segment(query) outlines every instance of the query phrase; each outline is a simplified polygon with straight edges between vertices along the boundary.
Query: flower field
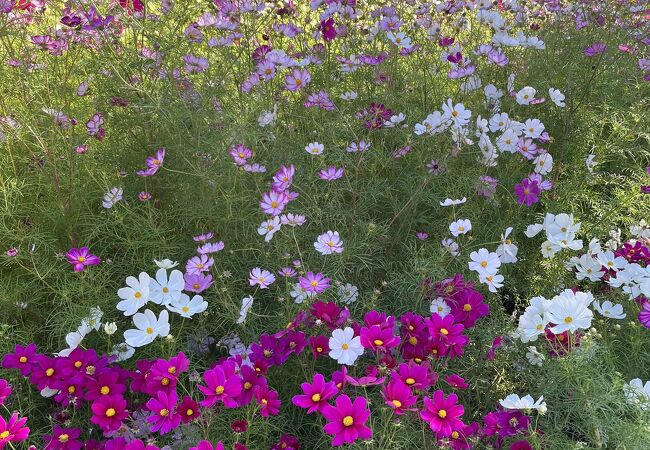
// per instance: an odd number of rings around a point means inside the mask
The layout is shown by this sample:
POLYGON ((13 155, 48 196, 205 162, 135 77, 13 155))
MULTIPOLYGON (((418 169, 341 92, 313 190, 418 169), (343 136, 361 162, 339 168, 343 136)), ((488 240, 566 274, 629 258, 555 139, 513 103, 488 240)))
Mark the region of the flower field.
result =
POLYGON ((650 7, 642 0, 450 0, 446 1, 262 0, 0 0, 0 449, 91 450, 167 450, 470 449, 543 450, 592 449, 646 450, 650 448, 650 7))

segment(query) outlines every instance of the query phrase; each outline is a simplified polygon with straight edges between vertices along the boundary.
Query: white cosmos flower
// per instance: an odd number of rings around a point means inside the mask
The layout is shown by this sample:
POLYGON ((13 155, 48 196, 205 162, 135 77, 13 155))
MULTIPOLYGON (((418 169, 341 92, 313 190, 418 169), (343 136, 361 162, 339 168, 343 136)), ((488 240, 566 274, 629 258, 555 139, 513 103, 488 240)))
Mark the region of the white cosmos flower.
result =
POLYGON ((605 273, 600 270, 602 266, 599 260, 595 258, 588 254, 583 254, 578 260, 576 267, 577 272, 575 277, 579 280, 582 280, 586 278, 592 281, 598 281, 605 273))
POLYGON ((358 295, 358 288, 350 283, 344 284, 346 285, 338 287, 338 293, 341 301, 346 304, 350 304, 356 302, 358 295))
POLYGON ((448 315, 451 311, 451 309, 447 302, 443 298, 439 297, 432 300, 430 307, 430 312, 433 314, 438 314, 442 318, 448 315))
POLYGON ((272 218, 261 223, 257 230, 258 234, 265 236, 265 242, 270 242, 274 235, 281 227, 281 221, 280 217, 276 216, 272 218))
POLYGON ((151 310, 147 309, 144 313, 138 313, 134 315, 133 320, 136 329, 129 329, 124 332, 124 336, 126 344, 132 347, 140 347, 153 342, 157 336, 165 337, 169 334, 170 326, 168 321, 169 315, 167 310, 162 310, 158 318, 151 310))
POLYGON ((341 94, 340 98, 347 101, 351 100, 355 100, 358 96, 358 95, 356 92, 352 91, 348 91, 341 94))
POLYGON ((449 225, 449 229, 452 235, 456 237, 462 234, 463 235, 467 233, 472 230, 472 225, 469 219, 461 219, 453 222, 449 225))
POLYGON ((600 263, 608 269, 612 270, 617 271, 623 268, 628 265, 628 261, 622 256, 616 257, 613 251, 610 250, 602 252, 602 251, 597 253, 597 258, 600 263))
POLYGON ((104 331, 107 335, 112 336, 116 332, 118 328, 115 322, 110 322, 112 323, 105 323, 104 326, 104 331))
POLYGON ((487 285, 490 292, 496 293, 499 288, 503 287, 503 283, 504 279, 503 275, 499 274, 479 274, 479 281, 487 285))
POLYGON ((596 154, 589 154, 585 160, 585 164, 589 172, 592 173, 594 169, 599 163, 595 161, 596 154))
POLYGON ((178 270, 173 270, 168 277, 166 269, 159 268, 156 273, 155 279, 151 279, 149 287, 150 287, 150 300, 157 304, 167 305, 173 301, 177 301, 181 297, 181 292, 184 288, 184 282, 183 273, 178 270))
POLYGON ((159 268, 164 269, 171 269, 177 266, 179 262, 173 261, 169 259, 163 259, 162 261, 154 260, 154 262, 159 268))
POLYGON ((312 142, 314 143, 310 143, 305 147, 305 151, 313 155, 321 155, 324 151, 324 145, 317 142, 312 142))
POLYGON ((527 310, 519 319, 518 332, 521 341, 525 343, 527 342, 536 341, 539 335, 543 334, 548 322, 544 317, 544 316, 534 311, 527 310))
POLYGON ((567 291, 553 298, 547 312, 547 319, 555 325, 549 329, 555 334, 560 334, 566 331, 573 333, 580 329, 588 329, 591 325, 593 317, 593 312, 587 307, 588 303, 580 297, 568 294, 567 291))
POLYGON ((364 351, 364 349, 360 342, 360 336, 354 336, 354 330, 350 327, 345 327, 347 328, 333 330, 332 335, 329 340, 329 356, 334 359, 340 364, 348 365, 352 365, 356 360, 364 351))
POLYGON ((138 279, 132 276, 127 277, 126 280, 127 287, 120 288, 117 292, 122 301, 117 304, 117 309, 124 312, 124 316, 130 316, 134 314, 149 301, 150 291, 150 278, 148 274, 144 272, 141 272, 138 279))
POLYGON ((532 225, 528 225, 524 233, 528 238, 532 238, 534 237, 538 234, 544 229, 544 225, 542 224, 530 224, 532 225))
POLYGON ((557 89, 553 88, 549 88, 548 92, 550 98, 553 102, 553 103, 559 107, 564 107, 567 105, 564 103, 565 97, 565 95, 557 89))
POLYGON ((477 251, 471 252, 470 257, 471 261, 468 263, 469 269, 475 271, 480 275, 494 275, 498 272, 498 268, 501 266, 501 262, 497 253, 491 252, 484 248, 482 248, 477 251))
POLYGON ((254 301, 253 297, 249 295, 250 296, 247 296, 242 299, 242 303, 239 314, 239 318, 237 319, 237 323, 240 324, 244 323, 246 319, 248 313, 252 306, 254 301))
POLYGON ((135 352, 135 348, 131 346, 124 342, 123 343, 119 343, 113 346, 111 354, 112 355, 117 357, 117 362, 121 362, 126 360, 133 356, 135 352))
POLYGON ((453 256, 457 256, 460 254, 459 247, 458 243, 457 243, 453 240, 449 238, 445 239, 444 238, 441 242, 442 247, 447 251, 453 256))
POLYGON ((529 105, 531 101, 535 98, 536 91, 533 87, 527 86, 518 91, 516 95, 516 100, 518 104, 523 105, 529 105))
POLYGON ((546 404, 543 400, 543 396, 541 396, 536 402, 530 395, 526 395, 520 398, 518 394, 510 394, 504 399, 499 400, 500 405, 506 409, 515 410, 530 410, 534 409, 538 410, 542 408, 546 408, 546 404))
POLYGON ((56 356, 63 357, 67 356, 75 349, 80 345, 82 341, 86 334, 87 329, 80 330, 68 333, 65 338, 68 348, 61 351, 56 354, 56 356))
POLYGON ((309 298, 315 295, 315 292, 308 292, 303 288, 301 287, 300 283, 296 283, 293 289, 290 293, 290 296, 294 299, 295 303, 300 304, 309 298))
POLYGON ((535 365, 541 367, 543 363, 545 360, 545 356, 536 349, 536 346, 529 346, 528 349, 528 353, 527 351, 526 356, 531 365, 535 365))
POLYGON ((599 301, 594 301, 593 304, 595 310, 605 317, 616 319, 623 319, 627 316, 624 312, 623 306, 620 304, 614 304, 609 301, 605 301, 601 304, 599 301))
POLYGON ((625 387, 626 397, 629 403, 637 404, 641 406, 641 408, 646 409, 650 406, 650 381, 646 381, 644 384, 641 379, 637 378, 630 381, 625 387))
POLYGON ((453 200, 449 198, 445 199, 444 201, 440 202, 440 205, 444 207, 450 206, 454 205, 452 206, 463 204, 467 201, 467 200, 466 196, 461 199, 457 199, 453 200))
POLYGON ((548 174, 553 168, 553 158, 551 154, 547 153, 542 153, 537 156, 533 161, 535 166, 534 171, 539 174, 542 175, 548 174))
POLYGON ((502 243, 498 246, 496 252, 499 257, 499 259, 503 264, 512 263, 516 263, 517 259, 518 247, 508 238, 514 228, 508 227, 505 232, 506 233, 501 235, 501 239, 502 243))
POLYGON ((204 301, 202 296, 198 295, 194 295, 191 299, 187 294, 181 294, 178 300, 173 301, 166 306, 170 311, 175 312, 186 318, 191 318, 195 314, 204 312, 208 308, 208 303, 204 301))
POLYGON ((82 320, 80 328, 86 328, 93 329, 96 331, 98 331, 101 325, 101 320, 103 316, 103 311, 99 307, 95 306, 96 307, 91 307, 90 311, 90 315, 82 320))
POLYGON ((442 107, 443 113, 443 118, 448 121, 451 121, 456 128, 460 128, 464 127, 468 124, 471 117, 471 111, 466 109, 462 103, 453 104, 451 99, 448 99, 446 103, 443 103, 442 107))

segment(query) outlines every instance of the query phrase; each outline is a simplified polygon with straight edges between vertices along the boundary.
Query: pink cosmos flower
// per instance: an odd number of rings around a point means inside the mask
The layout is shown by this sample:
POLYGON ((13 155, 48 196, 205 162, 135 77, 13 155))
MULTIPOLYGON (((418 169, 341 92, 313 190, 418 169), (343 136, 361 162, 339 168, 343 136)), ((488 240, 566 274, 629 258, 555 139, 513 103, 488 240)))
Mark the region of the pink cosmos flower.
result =
POLYGON ((284 208, 289 201, 288 195, 284 192, 280 192, 273 190, 269 192, 265 192, 262 197, 262 201, 260 203, 260 207, 264 213, 270 215, 275 216, 281 214, 284 208))
POLYGON ((597 56, 603 53, 607 49, 607 45, 604 43, 598 42, 592 44, 584 50, 584 54, 588 57, 592 57, 597 56))
POLYGON ((356 397, 353 402, 347 395, 340 395, 336 400, 336 407, 330 405, 322 410, 322 415, 330 422, 322 428, 325 432, 334 436, 332 443, 333 446, 339 446, 346 443, 351 444, 355 442, 358 438, 365 439, 370 439, 372 436, 372 430, 365 425, 370 415, 365 397, 356 397))
POLYGON ((323 276, 323 274, 321 273, 314 274, 313 272, 307 272, 304 277, 299 277, 299 282, 300 286, 308 292, 311 293, 319 294, 329 288, 330 279, 323 276))
POLYGON ((101 261, 99 257, 91 253, 88 247, 82 247, 80 248, 71 248, 66 254, 67 261, 73 265, 74 272, 80 272, 84 270, 87 266, 96 265, 100 264, 101 261))
POLYGON ((344 172, 344 168, 337 168, 334 166, 330 166, 326 169, 321 169, 318 173, 319 178, 323 180, 329 181, 333 181, 339 179, 343 176, 344 172))
POLYGON ((293 164, 288 167, 282 165, 279 171, 274 175, 273 180, 272 186, 274 191, 281 192, 287 190, 291 186, 294 174, 295 174, 295 167, 293 164))
POLYGON ((200 293, 204 291, 210 287, 213 283, 212 276, 210 275, 205 275, 201 273, 193 274, 185 274, 184 277, 185 287, 184 285, 184 290, 191 292, 200 293))
POLYGON ((224 249, 225 245, 224 242, 220 241, 218 242, 206 243, 201 246, 197 248, 197 253, 200 255, 215 253, 219 252, 224 249))
POLYGON ((147 422, 152 424, 151 429, 152 432, 159 431, 161 435, 165 434, 178 427, 181 421, 181 416, 175 411, 178 398, 175 391, 170 391, 168 394, 163 391, 158 391, 155 396, 147 401, 146 405, 147 409, 153 413, 147 418, 147 422))
POLYGON ((207 58, 203 57, 200 57, 192 55, 184 55, 183 59, 185 63, 185 71, 188 73, 199 73, 203 72, 207 69, 209 64, 207 58))
POLYGON ((232 158, 234 162, 237 166, 242 166, 246 164, 253 154, 252 150, 242 144, 238 144, 230 148, 229 154, 232 158))
POLYGON ((27 417, 20 418, 17 412, 14 412, 7 422, 1 415, 0 418, 0 449, 6 446, 7 443, 15 443, 26 440, 29 437, 30 429, 24 426, 27 421, 27 417))
POLYGON ((411 389, 398 378, 395 378, 390 380, 382 392, 382 396, 388 406, 392 408, 395 414, 400 415, 404 414, 406 411, 413 410, 409 407, 414 406, 417 401, 417 397, 411 393, 411 389))
POLYGON ((316 411, 320 411, 328 406, 327 400, 338 394, 338 390, 336 387, 334 382, 325 382, 324 376, 315 372, 312 383, 302 383, 301 387, 304 395, 295 395, 292 399, 293 404, 299 407, 307 409, 307 413, 309 414, 316 411))
POLYGON ((285 80, 285 88, 290 91, 297 91, 305 87, 311 80, 311 76, 306 69, 301 69, 295 68, 291 73, 286 75, 285 80))
POLYGON ((444 379, 450 386, 456 389, 467 389, 469 386, 462 377, 459 376, 455 374, 448 374, 444 379))
POLYGON ((215 233, 211 232, 206 232, 208 233, 203 233, 192 237, 195 242, 204 242, 209 240, 213 238, 215 233))
POLYGON ((151 176, 155 174, 163 164, 166 151, 166 148, 161 148, 156 151, 156 156, 147 156, 145 163, 148 169, 136 171, 136 174, 145 177, 151 176))
POLYGON ((642 303, 640 312, 638 314, 638 319, 641 324, 646 328, 650 328, 650 301, 646 301, 642 303))
POLYGON ((186 263, 186 274, 191 275, 196 275, 208 271, 214 263, 213 258, 209 258, 206 254, 201 254, 201 255, 193 257, 186 263))
POLYGON ((181 420, 181 422, 185 424, 199 418, 201 415, 199 407, 199 404, 190 397, 186 395, 178 406, 177 410, 181 420))
POLYGON ((12 391, 11 387, 5 379, 0 379, 0 406, 4 404, 4 402, 9 395, 10 395, 12 391))
POLYGON ((334 40, 337 34, 333 18, 329 18, 329 19, 321 21, 320 24, 319 29, 325 41, 330 41, 334 40))
POLYGON ((102 396, 92 404, 91 407, 93 414, 91 422, 97 425, 106 432, 117 430, 121 426, 122 422, 128 415, 126 408, 126 400, 120 395, 102 396))
POLYGON ((319 236, 314 244, 315 249, 322 255, 326 255, 336 253, 342 253, 344 249, 343 242, 340 237, 338 232, 327 231, 327 232, 319 236))
POLYGON ((258 285, 262 289, 267 289, 275 280, 275 276, 270 272, 266 270, 256 267, 251 270, 249 274, 249 282, 250 286, 258 285))
POLYGON ((457 404, 458 399, 456 395, 452 393, 446 399, 443 390, 436 390, 433 395, 433 398, 426 397, 423 399, 424 403, 424 408, 420 413, 421 418, 428 423, 432 431, 439 437, 447 437, 451 435, 453 431, 457 431, 463 428, 464 424, 459 418, 464 414, 464 406, 457 404))

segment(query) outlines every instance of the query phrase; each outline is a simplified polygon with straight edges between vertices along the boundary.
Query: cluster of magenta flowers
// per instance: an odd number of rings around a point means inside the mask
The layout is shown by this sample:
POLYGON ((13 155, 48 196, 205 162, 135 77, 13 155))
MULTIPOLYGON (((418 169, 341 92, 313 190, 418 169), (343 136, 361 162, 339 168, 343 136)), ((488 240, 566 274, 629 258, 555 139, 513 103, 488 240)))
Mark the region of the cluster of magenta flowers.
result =
MULTIPOLYGON (((88 404, 89 422, 103 432, 103 441, 82 438, 84 427, 72 428, 57 424, 45 439, 47 449, 95 448, 100 449, 159 449, 128 432, 130 422, 137 414, 144 419, 150 434, 166 435, 181 426, 198 420, 215 408, 237 409, 253 403, 261 420, 278 414, 283 406, 278 392, 270 386, 266 373, 293 358, 339 360, 333 352, 333 336, 345 326, 352 338, 349 344, 342 344, 340 352, 359 346, 358 361, 353 370, 345 362, 327 376, 318 372, 292 397, 292 403, 309 414, 318 413, 325 418, 324 432, 331 435, 333 447, 372 438, 373 432, 368 423, 372 410, 368 395, 377 395, 396 416, 425 421, 437 442, 455 449, 471 448, 479 439, 500 447, 506 439, 530 433, 530 418, 521 412, 499 409, 485 415, 483 424, 463 422, 464 408, 458 398, 470 385, 445 365, 436 363, 460 357, 470 338, 463 333, 490 311, 482 295, 460 275, 435 284, 425 283, 428 292, 444 298, 452 307, 452 314, 423 316, 409 312, 397 318, 375 310, 366 313, 362 322, 353 321, 349 310, 331 302, 315 301, 308 310, 299 312, 286 328, 274 334, 262 334, 257 341, 219 360, 197 377, 189 377, 190 361, 182 352, 168 359, 138 360, 134 372, 119 367, 114 356, 99 355, 92 349, 76 348, 66 356, 48 356, 38 352, 35 344, 17 345, 13 353, 3 356, 2 367, 16 370, 37 389, 61 406, 81 411, 88 404), (196 383, 201 398, 180 394, 189 383, 196 383), (443 369, 445 373, 434 370, 434 365, 443 369)), ((24 421, 16 416, 4 436, 15 441, 25 438, 24 421)), ((301 448, 295 436, 283 435, 275 448, 301 448)), ((247 429, 247 421, 232 423, 232 430, 239 434, 247 429)), ((220 448, 221 443, 199 442, 196 449, 220 448)), ((246 450, 245 444, 236 443, 236 450, 246 450)), ((2 398, 11 392, 1 388, 2 398)), ((201 240, 212 238, 206 234, 201 240)))

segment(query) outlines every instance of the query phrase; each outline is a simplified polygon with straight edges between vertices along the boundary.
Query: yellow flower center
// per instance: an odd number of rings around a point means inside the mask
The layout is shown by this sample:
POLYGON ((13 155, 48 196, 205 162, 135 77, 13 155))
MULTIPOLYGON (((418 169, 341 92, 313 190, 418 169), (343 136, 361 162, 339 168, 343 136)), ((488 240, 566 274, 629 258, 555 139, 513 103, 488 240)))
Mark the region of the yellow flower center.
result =
POLYGON ((115 416, 116 412, 114 408, 108 408, 105 412, 105 416, 107 417, 111 417, 115 416))
POLYGON ((145 333, 149 335, 153 334, 154 330, 152 327, 147 327, 145 331, 147 332, 145 333))
POLYGON ((454 439, 458 439, 460 435, 459 434, 457 431, 453 431, 451 435, 452 438, 454 439))
POLYGON ((405 380, 406 382, 406 384, 411 385, 415 384, 415 379, 410 377, 405 380))
POLYGON ((137 299, 140 299, 142 297, 142 293, 139 291, 138 291, 134 293, 134 297, 137 299))
POLYGON ((381 340, 377 339, 373 341, 376 346, 381 346, 385 343, 381 340))
POLYGON ((319 402, 321 399, 321 395, 318 393, 312 395, 311 400, 314 402, 319 402))
POLYGON ((347 427, 352 426, 354 422, 354 420, 352 416, 345 416, 343 419, 343 424, 347 427))
POLYGON ((219 386, 216 387, 215 391, 217 395, 221 395, 224 391, 225 390, 224 386, 219 385, 219 386))
POLYGON ((54 373, 54 369, 52 368, 48 368, 45 372, 46 376, 51 377, 54 373))
POLYGON ((463 310, 466 312, 468 312, 472 310, 472 306, 470 304, 466 304, 463 306, 463 310))
POLYGON ((205 266, 203 264, 199 263, 196 267, 200 269, 201 269, 205 266))
POLYGON ((484 268, 488 266, 488 262, 486 261, 481 261, 480 265, 484 268))
POLYGON ((271 207, 273 208, 277 208, 278 206, 278 202, 276 201, 272 201, 271 203, 271 207))
POLYGON ((349 348, 349 344, 345 343, 343 343, 341 347, 344 350, 348 350, 349 348))
POLYGON ((164 377, 163 379, 162 377, 161 384, 164 386, 168 386, 170 382, 169 378, 164 377))
POLYGON ((454 110, 452 113, 453 118, 454 117, 456 117, 460 114, 458 112, 454 110))
POLYGON ((441 328, 440 331, 441 334, 446 336, 447 334, 448 336, 449 332, 446 328, 441 328))
POLYGON ((86 367, 86 374, 90 375, 94 375, 96 370, 95 366, 90 365, 86 367))
POLYGON ((463 226, 459 226, 458 229, 458 231, 465 231, 465 228, 463 226))
POLYGON ((319 354, 320 353, 323 351, 323 348, 321 347, 317 347, 316 350, 319 354))
POLYGON ((318 281, 314 280, 313 281, 312 280, 310 284, 312 287, 316 287, 318 285, 318 281))
POLYGON ((188 313, 190 309, 189 308, 188 306, 185 306, 181 308, 182 312, 184 313, 188 313))
POLYGON ((416 337, 413 336, 409 338, 409 343, 412 345, 416 345, 418 341, 416 337))
POLYGON ((266 358, 269 358, 272 354, 272 352, 271 351, 267 349, 268 350, 264 350, 263 353, 266 358))
POLYGON ((252 388, 252 384, 251 383, 247 381, 247 382, 243 383, 245 384, 243 385, 244 389, 249 390, 252 388))
POLYGON ((442 409, 438 411, 437 415, 441 418, 445 418, 447 415, 447 414, 446 410, 442 409))
POLYGON ((169 293, 169 288, 165 286, 164 288, 163 286, 162 292, 166 294, 169 293))
POLYGON ((72 385, 68 387, 68 393, 70 394, 74 394, 76 390, 76 387, 72 385))
POLYGON ((77 258, 78 262, 82 262, 81 263, 85 262, 86 258, 82 256, 80 256, 77 258))
POLYGON ((22 356, 19 358, 19 362, 23 364, 27 362, 27 358, 28 357, 22 356))
POLYGON ((194 413, 195 412, 191 409, 187 409, 186 414, 188 416, 192 416, 194 413))
POLYGON ((8 431, 2 431, 4 432, 0 433, 0 439, 6 439, 10 434, 10 432, 8 431))
POLYGON ((159 413, 160 416, 165 417, 169 415, 169 410, 165 408, 164 408, 160 410, 159 413))
POLYGON ((399 400, 392 400, 392 404, 397 408, 401 408, 402 404, 399 400))
POLYGON ((573 322, 573 318, 569 316, 565 318, 564 321, 567 324, 569 324, 573 322))
POLYGON ((103 395, 108 395, 110 392, 111 391, 109 386, 103 386, 102 388, 101 386, 100 393, 103 395))
POLYGON ((68 442, 69 438, 69 435, 64 433, 60 435, 59 436, 58 438, 59 442, 64 443, 68 442))
POLYGON ((171 374, 175 374, 177 370, 178 369, 174 366, 172 366, 168 368, 168 373, 171 374))
POLYGON ((196 284, 193 284, 193 289, 199 289, 199 287, 200 287, 198 283, 194 283, 196 284))
POLYGON ((76 368, 80 368, 81 367, 83 363, 80 361, 76 361, 74 364, 74 365, 76 368))

